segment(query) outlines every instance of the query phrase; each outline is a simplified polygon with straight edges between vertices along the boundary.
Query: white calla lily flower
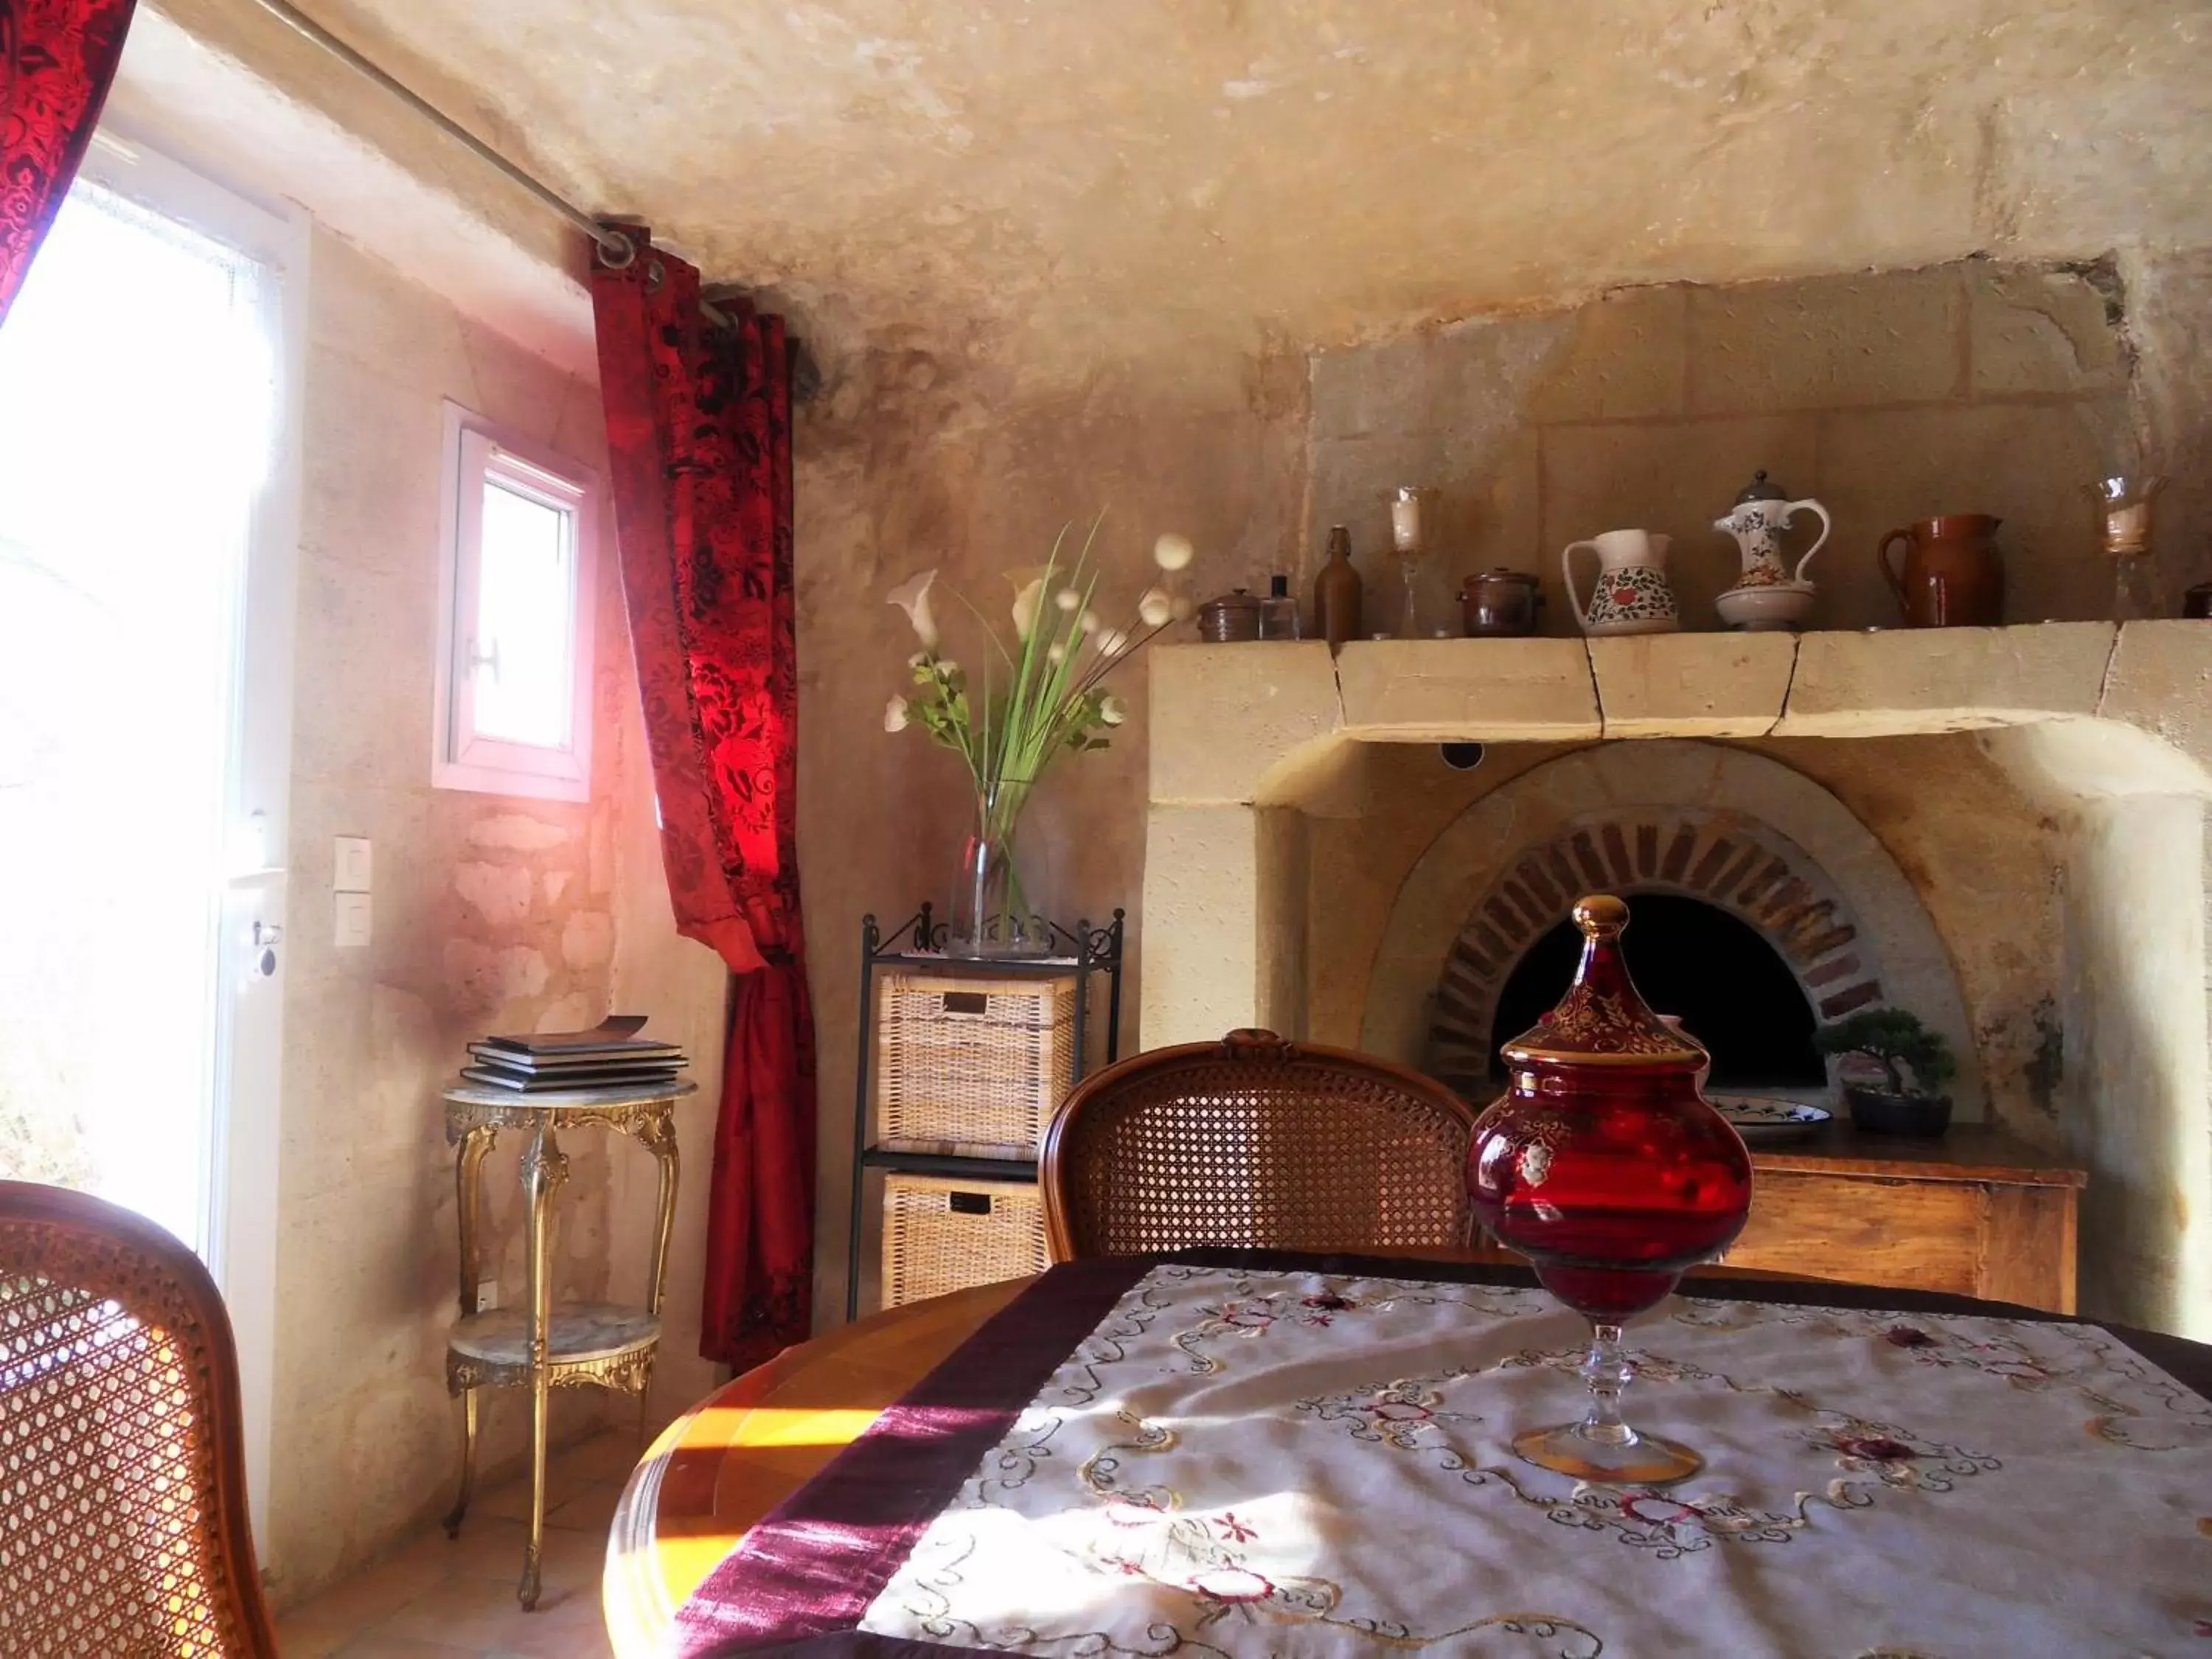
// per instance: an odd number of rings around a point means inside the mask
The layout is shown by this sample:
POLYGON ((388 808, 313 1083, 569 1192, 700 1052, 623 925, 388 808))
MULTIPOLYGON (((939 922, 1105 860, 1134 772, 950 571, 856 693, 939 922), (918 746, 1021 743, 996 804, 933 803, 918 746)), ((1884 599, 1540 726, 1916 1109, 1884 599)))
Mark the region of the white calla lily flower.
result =
POLYGON ((1043 583, 1041 578, 1032 580, 1018 589, 1012 605, 1012 617, 1018 637, 1026 640, 1034 629, 1043 597, 1043 583))
POLYGON ((903 609, 921 644, 933 652, 939 642, 940 636, 930 607, 930 591, 938 573, 933 568, 923 572, 887 595, 887 602, 903 609))

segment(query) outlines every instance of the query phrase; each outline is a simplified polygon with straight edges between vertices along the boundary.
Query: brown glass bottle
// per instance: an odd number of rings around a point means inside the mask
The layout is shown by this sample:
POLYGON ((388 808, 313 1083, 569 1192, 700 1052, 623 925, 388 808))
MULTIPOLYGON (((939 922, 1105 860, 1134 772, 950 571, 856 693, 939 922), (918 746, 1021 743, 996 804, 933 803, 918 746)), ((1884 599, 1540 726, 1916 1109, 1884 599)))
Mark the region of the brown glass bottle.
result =
POLYGON ((1351 546, 1348 529, 1341 525, 1331 528, 1327 544, 1327 558, 1316 576, 1314 592, 1314 632, 1334 649, 1350 640, 1361 638, 1363 583, 1350 559, 1351 546))

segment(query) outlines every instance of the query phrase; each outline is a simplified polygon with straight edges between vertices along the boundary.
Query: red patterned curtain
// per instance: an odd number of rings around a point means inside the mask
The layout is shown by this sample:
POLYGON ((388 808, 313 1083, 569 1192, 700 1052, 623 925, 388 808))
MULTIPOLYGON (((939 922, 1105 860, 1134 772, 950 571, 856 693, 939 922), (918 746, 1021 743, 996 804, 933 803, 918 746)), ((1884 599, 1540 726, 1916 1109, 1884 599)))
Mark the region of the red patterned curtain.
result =
POLYGON ((628 612, 661 814, 664 861, 680 932, 720 951, 735 976, 710 1195, 702 1353, 732 1366, 748 1367, 810 1334, 816 1127, 814 1039, 803 957, 795 835, 796 716, 789 359, 782 320, 733 304, 734 328, 708 327, 700 313, 698 271, 626 226, 637 257, 618 270, 599 259, 592 278, 599 353, 628 612))
POLYGON ((136 0, 0 0, 0 320, 3 320, 17 290, 79 167, 115 72, 136 0))

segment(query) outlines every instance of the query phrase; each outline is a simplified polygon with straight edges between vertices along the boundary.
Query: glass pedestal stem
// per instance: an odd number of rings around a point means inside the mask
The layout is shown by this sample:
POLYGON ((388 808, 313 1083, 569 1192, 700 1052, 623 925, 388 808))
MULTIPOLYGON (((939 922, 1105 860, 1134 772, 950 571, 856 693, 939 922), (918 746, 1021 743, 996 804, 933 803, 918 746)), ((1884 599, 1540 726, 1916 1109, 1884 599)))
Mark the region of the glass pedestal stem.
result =
POLYGON ((1622 1420, 1620 1396, 1638 1372, 1624 1347, 1621 1325, 1593 1322, 1593 1343, 1579 1370, 1589 1394, 1585 1413, 1580 1421, 1521 1432, 1510 1443, 1516 1455, 1531 1463, 1588 1482, 1627 1487, 1656 1487, 1689 1478, 1704 1468, 1704 1458, 1690 1448, 1659 1436, 1638 1432, 1622 1420))
POLYGON ((1609 1447, 1627 1447, 1637 1443, 1637 1433, 1621 1419, 1620 1395, 1635 1376, 1635 1367, 1624 1352, 1622 1327, 1601 1323, 1594 1325, 1592 1347, 1581 1369, 1591 1395, 1588 1412, 1578 1429, 1582 1436, 1596 1444, 1609 1447))

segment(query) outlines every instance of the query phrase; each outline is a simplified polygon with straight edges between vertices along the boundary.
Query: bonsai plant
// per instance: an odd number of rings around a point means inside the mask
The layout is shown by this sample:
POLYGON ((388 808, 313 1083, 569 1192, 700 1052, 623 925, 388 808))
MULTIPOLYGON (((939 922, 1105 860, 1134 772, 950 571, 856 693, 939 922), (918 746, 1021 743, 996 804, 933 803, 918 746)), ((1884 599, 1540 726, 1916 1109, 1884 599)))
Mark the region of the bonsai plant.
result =
POLYGON ((1948 1042, 1907 1010, 1887 1008, 1863 1010, 1814 1032, 1814 1047, 1827 1056, 1862 1058, 1878 1065, 1888 1086, 1883 1090, 1847 1084, 1844 1091, 1855 1126, 1869 1133, 1933 1138, 1948 1129, 1953 1103, 1942 1091, 1956 1072, 1948 1042))

